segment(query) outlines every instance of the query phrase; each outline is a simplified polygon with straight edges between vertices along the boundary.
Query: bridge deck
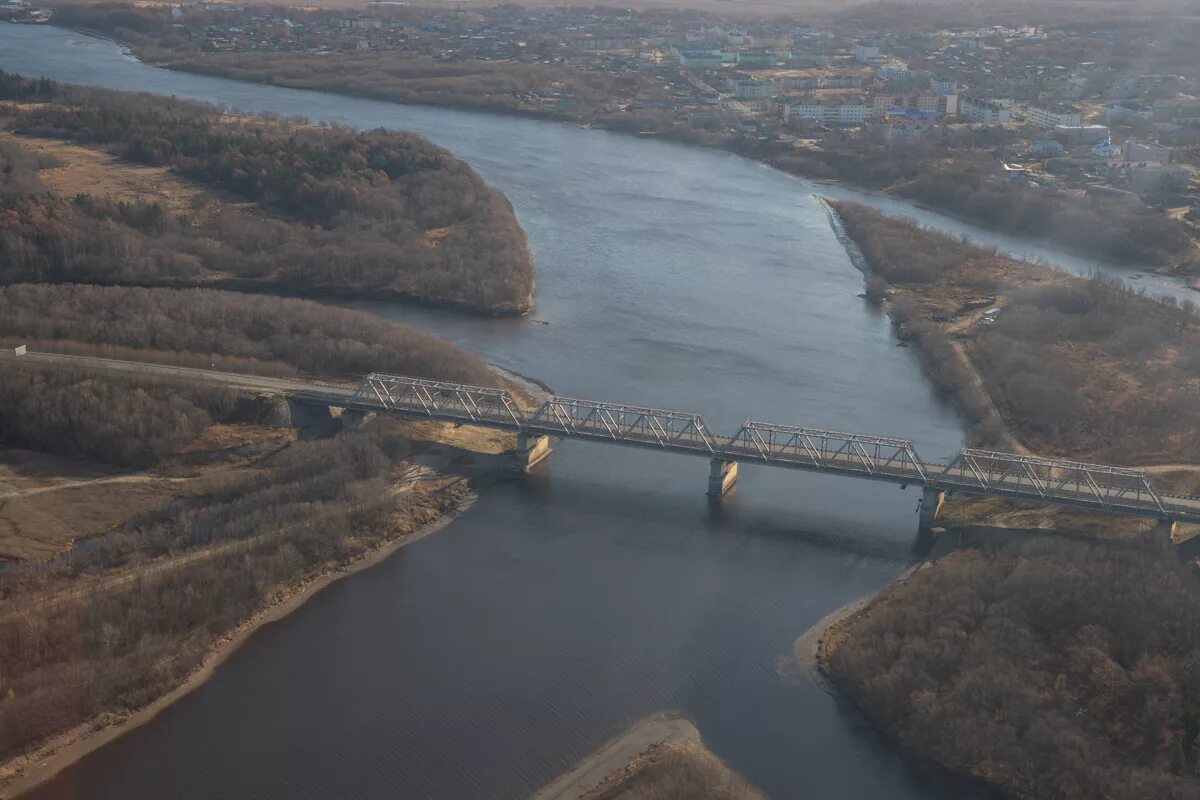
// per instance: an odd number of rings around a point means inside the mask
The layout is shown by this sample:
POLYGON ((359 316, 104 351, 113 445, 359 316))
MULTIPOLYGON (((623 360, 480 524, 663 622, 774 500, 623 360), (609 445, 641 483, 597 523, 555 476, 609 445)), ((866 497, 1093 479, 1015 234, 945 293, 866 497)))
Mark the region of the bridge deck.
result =
POLYGON ((378 374, 368 375, 358 387, 99 358, 30 352, 23 359, 205 382, 352 409, 492 427, 524 434, 579 439, 732 461, 828 473, 866 479, 1052 504, 1071 508, 1200 523, 1200 497, 1159 493, 1143 470, 967 449, 947 464, 923 461, 909 440, 748 421, 732 437, 711 433, 699 414, 552 397, 535 409, 522 409, 508 391, 378 374))
POLYGON ((862 435, 749 421, 731 437, 711 433, 699 414, 552 397, 536 409, 521 409, 509 393, 499 390, 372 374, 355 390, 322 388, 295 396, 300 399, 357 409, 492 427, 527 434, 594 441, 737 462, 791 468, 887 482, 1053 504, 1070 508, 1200 523, 1200 497, 1163 494, 1154 489, 1146 472, 1132 469, 965 449, 950 464, 922 461, 911 442, 902 439, 862 435))

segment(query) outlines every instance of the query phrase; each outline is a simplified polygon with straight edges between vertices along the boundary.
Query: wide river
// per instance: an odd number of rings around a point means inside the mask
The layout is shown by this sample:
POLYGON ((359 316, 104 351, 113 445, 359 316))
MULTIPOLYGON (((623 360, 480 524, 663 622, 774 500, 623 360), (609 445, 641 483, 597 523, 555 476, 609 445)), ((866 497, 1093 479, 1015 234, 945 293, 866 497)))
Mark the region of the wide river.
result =
MULTIPOLYGON (((445 798, 515 800, 528 795, 642 715, 677 708, 693 719, 714 751, 776 798, 936 798, 962 795, 905 764, 815 685, 780 676, 794 638, 830 611, 889 582, 911 563, 918 494, 888 486, 746 466, 735 494, 718 509, 705 501, 706 461, 577 443, 558 443, 544 473, 490 490, 467 514, 443 531, 320 593, 293 615, 260 631, 201 688, 150 722, 81 761, 32 794, 38 798, 445 798)), ((885 318, 858 297, 863 281, 835 237, 810 184, 725 153, 522 119, 398 105, 193 76, 142 65, 110 43, 52 27, 0 25, 0 68, 67 81, 170 94, 356 126, 413 129, 454 151, 509 196, 527 233, 539 270, 536 321, 479 319, 392 303, 359 303, 359 307, 442 334, 567 395, 701 411, 712 428, 730 432, 746 418, 909 437, 929 460, 950 457, 963 443, 962 423, 923 380, 911 350, 898 348, 885 318)), ((922 222, 1085 272, 1084 262, 881 198, 868 201, 917 216, 922 222)), ((1145 278, 1151 290, 1176 291, 1168 282, 1145 278)), ((850 190, 821 187, 823 193, 860 196, 850 190)))

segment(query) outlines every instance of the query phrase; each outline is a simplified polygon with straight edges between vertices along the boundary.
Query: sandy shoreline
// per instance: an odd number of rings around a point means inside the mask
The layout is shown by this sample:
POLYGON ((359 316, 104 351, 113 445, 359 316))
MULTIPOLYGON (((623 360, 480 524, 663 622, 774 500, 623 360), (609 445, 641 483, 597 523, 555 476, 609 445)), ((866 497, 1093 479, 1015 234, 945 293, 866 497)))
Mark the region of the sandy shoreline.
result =
POLYGON ((881 594, 903 582, 926 562, 920 561, 883 586, 846 604, 824 616, 796 639, 793 644, 790 662, 785 658, 780 670, 785 677, 801 675, 831 694, 839 694, 836 687, 823 672, 820 662, 821 650, 827 636, 856 615, 867 610, 881 594))
POLYGON ((215 646, 198 669, 176 688, 128 716, 110 721, 103 716, 80 725, 58 736, 32 753, 12 759, 1 767, 9 776, 0 780, 0 800, 15 798, 52 778, 66 767, 128 732, 148 722, 169 706, 203 685, 220 665, 242 646, 257 630, 292 613, 318 592, 337 581, 378 564, 402 548, 441 530, 472 506, 478 495, 472 490, 459 500, 453 508, 422 528, 393 540, 347 564, 309 579, 285 591, 284 596, 242 623, 215 646))
POLYGON ((628 766, 638 756, 653 746, 668 743, 699 747, 701 740, 699 732, 689 720, 677 714, 664 713, 643 719, 583 759, 573 768, 537 792, 530 800, 574 800, 600 785, 609 775, 628 766))

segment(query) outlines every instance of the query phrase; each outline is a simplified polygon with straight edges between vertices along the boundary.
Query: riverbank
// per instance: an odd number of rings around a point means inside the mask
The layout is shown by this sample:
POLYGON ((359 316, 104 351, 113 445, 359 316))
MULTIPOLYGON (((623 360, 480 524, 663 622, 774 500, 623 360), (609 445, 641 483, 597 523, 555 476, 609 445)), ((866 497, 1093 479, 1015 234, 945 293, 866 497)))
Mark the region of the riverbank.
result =
MULTIPOLYGON (((465 429, 447 430, 457 446, 437 448, 417 459, 416 469, 404 472, 392 491, 419 493, 423 502, 406 518, 392 520, 392 534, 382 543, 339 563, 325 565, 276 591, 266 605, 215 641, 196 669, 177 686, 141 708, 125 714, 106 713, 66 731, 29 753, 0 764, 0 798, 13 798, 46 781, 71 764, 126 733, 148 723, 163 710, 202 686, 220 666, 259 629, 288 615, 330 584, 379 564, 400 549, 423 539, 443 529, 472 506, 481 491, 512 474, 505 456, 496 452, 493 432, 472 433, 465 429), (461 472, 464 457, 473 462, 465 473, 461 472), (429 521, 423 518, 434 508, 438 515, 429 521), (452 473, 455 464, 460 474, 452 473)), ((418 431, 425 436, 444 426, 418 422, 418 431)))
MULTIPOLYGON (((823 665, 826 654, 831 652, 844 637, 846 632, 860 615, 867 613, 871 605, 889 586, 884 587, 851 601, 821 618, 795 640, 792 647, 790 668, 794 668, 801 675, 827 691, 836 694, 837 690, 824 671, 823 665)), ((895 585, 905 580, 921 564, 917 564, 905 571, 889 585, 895 585)))
POLYGON ((1118 464, 1200 463, 1200 396, 1195 389, 1200 377, 1200 321, 1195 304, 1165 302, 1131 291, 1117 281, 1101 277, 1079 278, 1046 266, 1014 259, 850 202, 831 201, 845 235, 858 247, 849 254, 858 265, 869 268, 866 295, 886 308, 900 339, 920 348, 924 369, 938 389, 954 400, 973 425, 971 440, 988 447, 1118 464))
POLYGON ((530 800, 691 800, 700 796, 717 800, 761 800, 762 794, 748 784, 704 746, 699 732, 691 721, 677 714, 659 714, 640 721, 584 759, 571 770, 536 793, 530 800))

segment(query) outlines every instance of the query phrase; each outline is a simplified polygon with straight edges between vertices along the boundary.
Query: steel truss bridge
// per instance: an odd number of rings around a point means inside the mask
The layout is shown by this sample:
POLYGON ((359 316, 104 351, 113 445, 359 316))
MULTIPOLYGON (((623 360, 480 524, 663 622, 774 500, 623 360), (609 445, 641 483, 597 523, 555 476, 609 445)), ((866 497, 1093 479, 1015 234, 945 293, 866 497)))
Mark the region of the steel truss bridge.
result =
POLYGON ((522 408, 507 390, 372 373, 356 389, 318 384, 288 394, 295 401, 330 405, 363 412, 375 412, 495 428, 519 433, 523 448, 544 437, 593 441, 705 457, 713 462, 710 494, 721 494, 732 483, 727 472, 741 462, 783 467, 921 487, 939 494, 946 491, 1047 503, 1074 509, 1148 517, 1171 522, 1200 522, 1200 497, 1167 494, 1156 490, 1145 470, 964 448, 949 464, 923 461, 910 440, 794 426, 749 420, 731 436, 710 431, 700 414, 551 396, 535 409, 522 408))

